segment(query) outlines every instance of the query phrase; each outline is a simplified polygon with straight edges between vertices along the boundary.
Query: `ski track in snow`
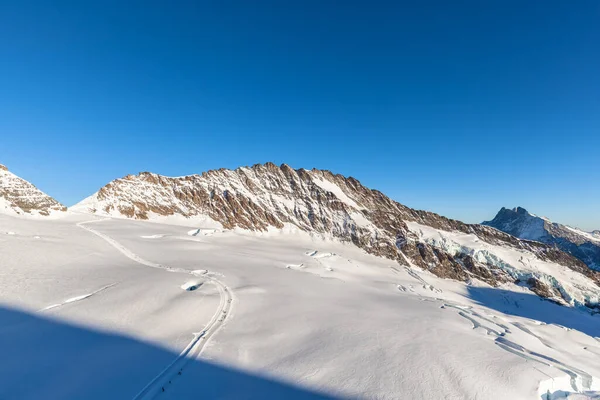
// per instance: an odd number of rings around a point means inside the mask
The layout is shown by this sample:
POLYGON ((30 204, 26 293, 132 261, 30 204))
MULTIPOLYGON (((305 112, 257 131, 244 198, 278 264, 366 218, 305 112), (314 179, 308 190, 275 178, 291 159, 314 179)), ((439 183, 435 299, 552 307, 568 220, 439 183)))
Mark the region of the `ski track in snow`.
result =
MULTIPOLYGON (((230 289, 220 281, 212 276, 204 275, 209 283, 215 285, 220 295, 220 303, 214 315, 207 325, 199 332, 193 333, 193 338, 179 355, 157 375, 135 396, 133 400, 146 400, 155 398, 158 394, 167 390, 169 385, 183 372, 185 366, 190 359, 200 357, 210 339, 214 336, 223 325, 226 319, 230 314, 233 306, 234 296, 230 289)), ((112 238, 85 225, 110 220, 109 218, 79 222, 75 225, 92 233, 106 241, 131 260, 148 267, 161 269, 171 272, 183 273, 197 276, 198 270, 192 271, 181 268, 170 267, 148 261, 128 249, 112 238)), ((86 298, 98 292, 98 291, 84 297, 80 296, 79 300, 86 298)), ((99 290, 104 290, 106 287, 99 290)))

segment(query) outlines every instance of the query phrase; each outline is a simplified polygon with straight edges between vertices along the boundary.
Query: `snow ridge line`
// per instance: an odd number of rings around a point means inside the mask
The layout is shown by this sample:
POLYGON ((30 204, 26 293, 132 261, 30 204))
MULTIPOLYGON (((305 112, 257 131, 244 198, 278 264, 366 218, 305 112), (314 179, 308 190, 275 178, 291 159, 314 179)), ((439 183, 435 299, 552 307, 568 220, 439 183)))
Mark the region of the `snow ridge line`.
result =
POLYGON ((60 303, 54 304, 43 308, 38 311, 42 312, 56 308, 64 306, 64 305, 84 300, 96 295, 96 294, 116 285, 118 283, 114 283, 105 286, 90 293, 70 298, 60 303))
MULTIPOLYGON (((210 339, 215 335, 225 322, 226 318, 230 315, 233 305, 234 295, 227 286, 217 279, 209 276, 205 276, 207 281, 215 285, 219 292, 220 296, 220 304, 210 321, 201 332, 193 333, 194 337, 177 357, 145 386, 132 400, 147 400, 155 398, 160 393, 165 391, 174 378, 182 374, 183 369, 190 359, 200 357, 210 339)), ((104 218, 76 223, 77 226, 92 233, 106 241, 124 255, 134 261, 143 265, 153 268, 163 269, 170 272, 176 272, 194 275, 193 272, 182 268, 174 268, 151 262, 144 259, 128 249, 112 238, 93 229, 84 225, 109 220, 111 218, 104 218)))

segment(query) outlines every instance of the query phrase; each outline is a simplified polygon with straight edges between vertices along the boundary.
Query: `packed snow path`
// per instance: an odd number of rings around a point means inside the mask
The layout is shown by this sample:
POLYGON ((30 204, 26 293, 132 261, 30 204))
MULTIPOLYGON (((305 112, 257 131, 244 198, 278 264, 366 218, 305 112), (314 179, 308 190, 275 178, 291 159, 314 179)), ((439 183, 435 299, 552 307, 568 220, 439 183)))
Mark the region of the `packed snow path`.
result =
MULTIPOLYGON (((210 339, 221 327, 231 312, 233 301, 233 295, 229 288, 216 278, 204 274, 203 276, 218 289, 220 296, 220 304, 209 323, 199 332, 193 333, 193 338, 176 359, 163 370, 138 393, 133 400, 146 400, 155 398, 157 395, 167 390, 169 385, 181 374, 186 364, 190 359, 199 357, 210 339)), ((138 263, 149 267, 163 269, 170 272, 174 272, 197 275, 196 271, 191 271, 180 268, 174 268, 151 262, 144 259, 131 251, 112 238, 85 225, 111 219, 107 218, 80 222, 75 225, 94 234, 107 242, 127 257, 138 263)))

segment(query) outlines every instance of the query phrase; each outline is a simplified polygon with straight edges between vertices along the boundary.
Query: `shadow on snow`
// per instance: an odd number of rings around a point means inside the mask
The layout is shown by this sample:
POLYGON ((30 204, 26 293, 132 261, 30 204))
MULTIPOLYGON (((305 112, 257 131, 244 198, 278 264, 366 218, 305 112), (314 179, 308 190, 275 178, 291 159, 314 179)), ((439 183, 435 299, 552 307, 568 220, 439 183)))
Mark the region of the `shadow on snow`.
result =
MULTIPOLYGON (((20 310, 0 306, 0 374, 2 383, 0 387, 0 399, 131 399, 162 370, 179 355, 172 351, 129 337, 80 326, 20 310)), ((171 391, 180 399, 254 399, 281 398, 297 400, 302 399, 334 399, 334 397, 283 383, 264 376, 255 375, 202 360, 191 359, 184 368, 181 376, 175 376, 172 385, 165 387, 166 392, 171 391)))
POLYGON ((600 337, 600 315, 592 315, 588 312, 577 309, 561 306, 547 300, 541 298, 535 294, 519 293, 501 289, 493 288, 473 287, 469 286, 468 289, 470 298, 481 305, 508 314, 527 318, 543 322, 547 324, 554 324, 579 331, 593 337, 600 337))

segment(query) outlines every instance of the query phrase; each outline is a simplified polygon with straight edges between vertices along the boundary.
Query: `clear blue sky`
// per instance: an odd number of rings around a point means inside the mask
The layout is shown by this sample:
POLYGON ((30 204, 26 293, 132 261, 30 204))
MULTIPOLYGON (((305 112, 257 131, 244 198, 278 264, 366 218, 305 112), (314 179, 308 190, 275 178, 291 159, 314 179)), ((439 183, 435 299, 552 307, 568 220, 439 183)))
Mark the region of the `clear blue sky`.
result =
POLYGON ((352 176, 405 204, 471 222, 492 218, 500 207, 525 206, 529 211, 587 229, 600 229, 600 2, 592 0, 422 2, 364 1, 212 1, 208 2, 44 1, 32 2, 24 0, 0 4, 0 162, 69 206, 115 178, 146 170, 168 175, 184 175, 222 167, 234 167, 269 161, 307 168, 321 168, 352 176))

